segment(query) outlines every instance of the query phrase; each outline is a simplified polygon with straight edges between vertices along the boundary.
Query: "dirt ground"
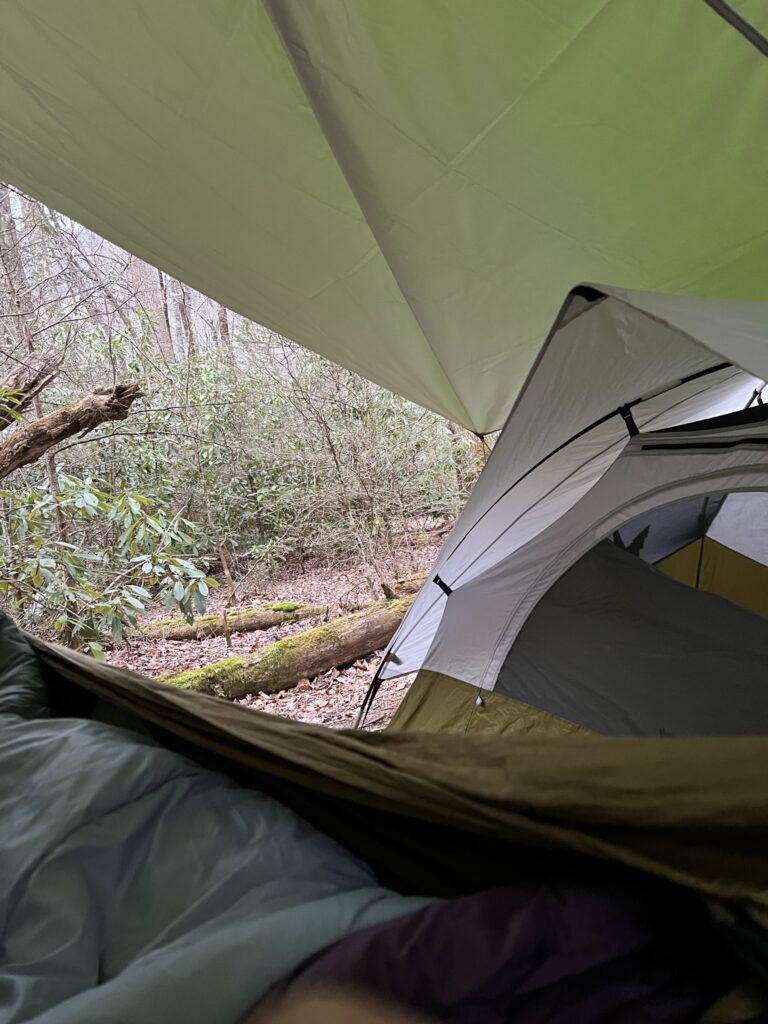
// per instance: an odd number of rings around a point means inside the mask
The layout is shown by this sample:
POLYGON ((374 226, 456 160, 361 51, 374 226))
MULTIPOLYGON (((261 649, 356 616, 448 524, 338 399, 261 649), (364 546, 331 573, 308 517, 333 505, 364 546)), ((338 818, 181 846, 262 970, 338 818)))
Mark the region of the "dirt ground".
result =
MULTIPOLYGON (((377 579, 365 566, 352 564, 335 567, 310 565, 288 569, 266 582, 239 585, 230 610, 242 610, 273 601, 296 601, 330 606, 332 616, 346 614, 354 604, 382 596, 381 584, 429 568, 437 553, 438 545, 423 545, 403 552, 394 560, 387 580, 377 579)), ((273 694, 249 694, 238 701, 241 705, 284 717, 341 729, 352 728, 382 652, 376 653, 342 670, 332 670, 312 680, 303 680, 295 688, 273 694)), ((154 677, 207 665, 228 657, 250 653, 271 642, 306 630, 327 620, 322 617, 280 625, 268 630, 231 634, 232 645, 228 650, 224 636, 196 640, 174 641, 133 637, 113 649, 108 656, 110 663, 154 677)), ((384 683, 366 723, 367 729, 380 730, 387 725, 411 683, 412 675, 384 683)), ((231 593, 223 585, 210 599, 207 615, 219 611, 231 593)), ((166 617, 162 609, 156 609, 144 620, 148 622, 166 617)))

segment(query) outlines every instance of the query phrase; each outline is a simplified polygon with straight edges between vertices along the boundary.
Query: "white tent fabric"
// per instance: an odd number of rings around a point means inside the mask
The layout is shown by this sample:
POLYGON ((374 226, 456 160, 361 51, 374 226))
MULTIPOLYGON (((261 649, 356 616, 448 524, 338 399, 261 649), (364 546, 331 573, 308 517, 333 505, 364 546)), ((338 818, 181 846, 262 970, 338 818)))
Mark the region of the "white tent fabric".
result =
POLYGON ((666 504, 652 510, 649 515, 635 519, 616 530, 612 538, 619 546, 633 553, 645 562, 654 565, 671 555, 682 550, 694 541, 706 535, 727 496, 715 494, 706 494, 670 504, 666 504))
MULTIPOLYGON (((697 456, 683 451, 649 456, 641 450, 646 441, 661 435, 638 435, 583 499, 569 508, 557 522, 557 530, 546 530, 471 583, 455 591, 446 603, 443 619, 424 658, 424 667, 492 690, 504 659, 533 609, 558 578, 594 546, 621 525, 657 507, 660 502, 672 502, 713 489, 722 491, 768 486, 768 447, 709 449, 697 456)), ((765 425, 757 429, 765 436, 765 425)))
POLYGON ((762 492, 729 494, 706 532, 707 537, 763 565, 768 565, 768 493, 762 492))
POLYGON ((616 531, 616 538, 621 546, 633 551, 645 562, 655 564, 685 547, 696 539, 708 538, 762 565, 768 566, 768 491, 748 491, 725 494, 710 493, 689 500, 655 508, 647 517, 633 520, 616 531))
POLYGON ((584 285, 568 298, 468 503, 437 558, 434 569, 390 645, 379 675, 383 680, 425 667, 485 687, 492 687, 503 658, 537 600, 563 571, 603 536, 654 503, 661 487, 670 501, 713 489, 701 481, 717 472, 723 490, 750 489, 756 471, 765 474, 768 448, 727 448, 676 458, 668 453, 633 457, 658 431, 744 408, 768 375, 768 305, 675 299, 584 285))

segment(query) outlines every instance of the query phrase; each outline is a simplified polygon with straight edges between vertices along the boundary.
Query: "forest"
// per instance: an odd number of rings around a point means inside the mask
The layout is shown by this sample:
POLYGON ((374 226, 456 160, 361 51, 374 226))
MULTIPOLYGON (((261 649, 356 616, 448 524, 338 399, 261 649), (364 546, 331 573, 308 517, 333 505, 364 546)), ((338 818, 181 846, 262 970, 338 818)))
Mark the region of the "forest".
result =
POLYGON ((9 186, 0 186, 0 314, 3 323, 0 380, 0 602, 27 631, 166 679, 209 667, 203 688, 262 707, 348 725, 376 658, 402 615, 396 600, 412 595, 481 469, 488 447, 467 431, 249 321, 9 186), (224 658, 227 670, 275 642, 352 616, 350 631, 367 637, 338 648, 338 629, 324 658, 304 660, 284 680, 272 661, 250 670, 237 685, 218 685, 224 658), (299 684, 294 697, 309 689, 307 708, 284 691, 299 684))

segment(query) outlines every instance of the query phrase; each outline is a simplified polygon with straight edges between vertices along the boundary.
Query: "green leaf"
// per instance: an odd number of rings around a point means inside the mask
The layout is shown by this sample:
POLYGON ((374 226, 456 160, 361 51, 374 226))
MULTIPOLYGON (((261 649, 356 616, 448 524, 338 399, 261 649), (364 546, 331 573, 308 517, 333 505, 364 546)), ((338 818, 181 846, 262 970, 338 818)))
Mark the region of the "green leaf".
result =
POLYGON ((175 557, 172 561, 176 566, 181 566, 191 573, 196 573, 199 571, 195 565, 189 561, 183 558, 175 557))
POLYGON ((173 594, 174 598, 178 601, 182 601, 185 595, 185 588, 183 583, 179 579, 175 584, 173 590, 173 594))
POLYGON ((90 641, 87 646, 89 652, 96 660, 105 660, 105 656, 102 645, 96 641, 90 641))

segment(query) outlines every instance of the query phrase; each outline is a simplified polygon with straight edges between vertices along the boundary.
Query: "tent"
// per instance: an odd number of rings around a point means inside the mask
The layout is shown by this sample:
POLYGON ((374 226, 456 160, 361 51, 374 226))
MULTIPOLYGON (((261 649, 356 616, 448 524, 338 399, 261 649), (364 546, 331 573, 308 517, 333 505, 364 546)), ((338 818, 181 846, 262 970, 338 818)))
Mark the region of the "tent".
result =
POLYGON ((768 411, 760 396, 768 373, 768 306, 672 297, 582 285, 571 291, 466 507, 444 545, 425 584, 387 650, 368 697, 368 707, 381 681, 416 671, 420 674, 392 724, 394 728, 470 731, 593 731, 616 735, 733 734, 768 731, 765 685, 768 651, 768 411))
POLYGON ((209 4, 175 0, 104 3, 99 0, 16 0, 4 3, 0 45, 0 177, 228 306, 481 434, 501 427, 566 290, 577 280, 617 281, 632 288, 723 298, 767 300, 768 218, 765 201, 766 151, 762 126, 768 104, 768 18, 761 3, 717 0, 485 0, 477 5, 460 0, 238 0, 209 4))

